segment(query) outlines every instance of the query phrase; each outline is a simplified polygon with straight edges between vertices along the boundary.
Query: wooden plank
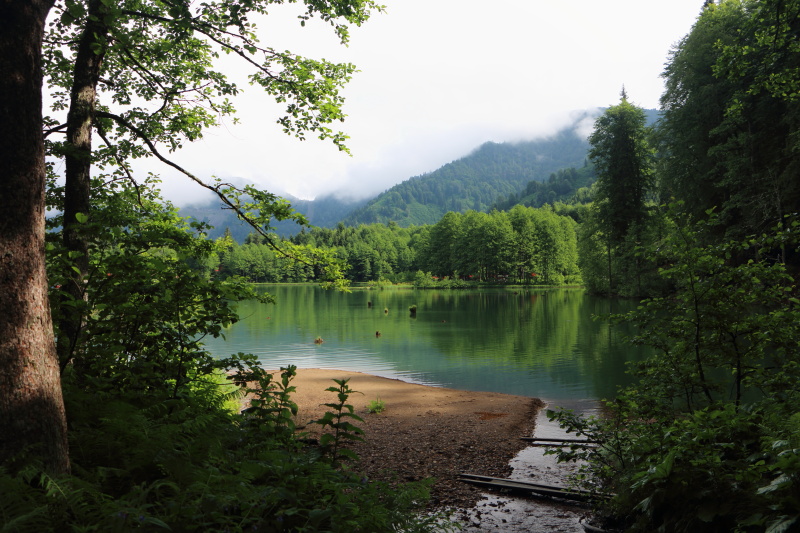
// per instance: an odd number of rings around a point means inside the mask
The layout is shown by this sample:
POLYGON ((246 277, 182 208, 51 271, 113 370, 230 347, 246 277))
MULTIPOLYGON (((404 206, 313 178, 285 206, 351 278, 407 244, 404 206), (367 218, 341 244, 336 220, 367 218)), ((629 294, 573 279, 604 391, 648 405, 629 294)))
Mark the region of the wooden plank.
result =
POLYGON ((593 441, 582 439, 565 439, 547 438, 525 437, 521 437, 521 440, 531 442, 556 443, 566 443, 589 444, 598 444, 598 441, 593 441))
POLYGON ((461 473, 459 479, 466 482, 486 487, 500 489, 522 491, 538 495, 565 499, 577 501, 589 501, 593 499, 604 498, 608 498, 608 495, 598 494, 582 490, 549 485, 545 485, 522 481, 478 475, 474 474, 461 473))

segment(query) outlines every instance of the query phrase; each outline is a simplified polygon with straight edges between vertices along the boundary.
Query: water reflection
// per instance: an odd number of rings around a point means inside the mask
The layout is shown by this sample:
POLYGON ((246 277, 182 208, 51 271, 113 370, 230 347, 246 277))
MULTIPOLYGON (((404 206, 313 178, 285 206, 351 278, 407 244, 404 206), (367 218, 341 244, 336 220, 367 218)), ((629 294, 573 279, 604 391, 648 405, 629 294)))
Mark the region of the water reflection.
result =
POLYGON ((422 383, 479 391, 492 391, 543 397, 551 400, 611 397, 618 386, 629 381, 624 372, 626 362, 641 359, 646 353, 623 342, 625 328, 592 319, 594 315, 624 311, 634 306, 634 302, 614 301, 588 296, 580 289, 439 291, 404 289, 382 290, 355 290, 349 294, 321 290, 313 286, 278 285, 263 287, 277 297, 277 306, 243 301, 239 312, 246 318, 226 331, 227 341, 212 339, 207 343, 212 353, 222 356, 241 351, 257 355, 268 368, 295 363, 300 368, 320 367, 360 371, 422 383), (324 344, 313 344, 317 336, 324 338, 324 344), (416 304, 416 317, 407 309, 416 304))

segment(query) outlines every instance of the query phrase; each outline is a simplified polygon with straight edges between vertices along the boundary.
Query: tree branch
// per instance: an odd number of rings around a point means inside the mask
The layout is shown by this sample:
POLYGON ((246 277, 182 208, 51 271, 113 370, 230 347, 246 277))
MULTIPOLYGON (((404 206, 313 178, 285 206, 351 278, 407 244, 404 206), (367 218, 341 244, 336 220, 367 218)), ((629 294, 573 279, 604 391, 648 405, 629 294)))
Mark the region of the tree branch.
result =
POLYGON ((67 128, 68 125, 65 123, 50 129, 44 131, 43 133, 43 137, 46 138, 49 134, 54 133, 60 132, 67 128))
POLYGON ((143 207, 141 196, 141 191, 128 166, 125 162, 120 159, 117 153, 113 148, 113 146, 107 137, 104 130, 99 124, 95 124, 95 128, 99 135, 108 147, 112 150, 112 154, 118 165, 124 172, 136 191, 139 205, 143 207))
POLYGON ((123 117, 103 111, 96 111, 95 117, 111 119, 133 133, 143 141, 154 156, 167 165, 177 170, 202 187, 213 192, 227 208, 233 210, 239 218, 248 224, 260 235, 265 238, 266 243, 273 249, 285 257, 310 266, 314 265, 300 257, 291 254, 275 243, 272 235, 264 230, 258 223, 253 220, 220 189, 224 186, 241 193, 245 192, 231 184, 221 183, 215 186, 210 185, 176 163, 163 156, 145 133, 123 117))

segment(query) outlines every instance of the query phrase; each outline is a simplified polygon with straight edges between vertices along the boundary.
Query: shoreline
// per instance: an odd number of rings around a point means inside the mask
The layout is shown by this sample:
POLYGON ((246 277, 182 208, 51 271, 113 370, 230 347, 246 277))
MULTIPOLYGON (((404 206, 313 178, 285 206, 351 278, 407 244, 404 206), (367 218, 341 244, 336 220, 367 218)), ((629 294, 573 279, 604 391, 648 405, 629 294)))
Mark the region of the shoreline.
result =
POLYGON ((324 390, 336 385, 332 379, 349 379, 348 384, 355 391, 347 401, 364 421, 354 423, 364 430, 364 441, 348 446, 361 458, 350 467, 372 479, 391 481, 415 481, 431 477, 437 479, 431 491, 431 507, 470 508, 482 498, 482 490, 457 480, 458 474, 465 472, 505 478, 511 471, 510 462, 527 444, 519 438, 532 435, 538 412, 545 404, 537 398, 490 392, 467 391, 413 383, 357 372, 326 369, 299 369, 291 384, 297 388, 291 399, 298 404, 297 428, 313 437, 320 434, 321 427, 310 422, 321 417, 327 409, 323 404, 336 402, 336 394, 324 390), (370 415, 366 405, 379 398, 385 403, 385 411, 370 415))

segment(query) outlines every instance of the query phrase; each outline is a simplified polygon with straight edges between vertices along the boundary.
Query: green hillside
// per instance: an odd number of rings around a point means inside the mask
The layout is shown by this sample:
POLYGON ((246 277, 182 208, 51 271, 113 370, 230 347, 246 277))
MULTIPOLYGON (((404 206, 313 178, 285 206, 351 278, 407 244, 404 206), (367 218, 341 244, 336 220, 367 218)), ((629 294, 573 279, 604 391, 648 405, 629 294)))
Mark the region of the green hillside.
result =
POLYGON ((342 221, 347 225, 393 221, 402 226, 436 223, 447 211, 462 212, 469 210, 487 211, 500 199, 505 199, 517 194, 531 181, 543 182, 553 173, 565 167, 583 167, 588 147, 587 141, 570 129, 548 138, 520 143, 486 143, 467 156, 447 164, 433 172, 412 178, 391 188, 348 216, 342 221))
POLYGON ((594 169, 591 165, 587 164, 581 168, 572 167, 561 169, 551 174, 546 181, 530 181, 522 190, 503 199, 499 199, 492 207, 502 211, 509 210, 514 206, 518 204, 528 207, 541 207, 547 204, 553 205, 557 202, 571 203, 576 201, 582 203, 590 200, 589 187, 594 183, 596 176, 594 169))

